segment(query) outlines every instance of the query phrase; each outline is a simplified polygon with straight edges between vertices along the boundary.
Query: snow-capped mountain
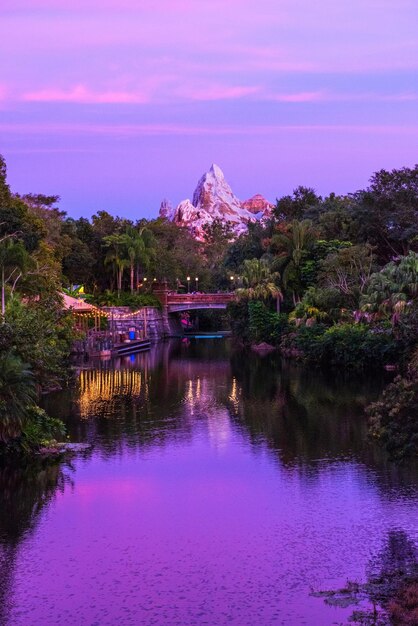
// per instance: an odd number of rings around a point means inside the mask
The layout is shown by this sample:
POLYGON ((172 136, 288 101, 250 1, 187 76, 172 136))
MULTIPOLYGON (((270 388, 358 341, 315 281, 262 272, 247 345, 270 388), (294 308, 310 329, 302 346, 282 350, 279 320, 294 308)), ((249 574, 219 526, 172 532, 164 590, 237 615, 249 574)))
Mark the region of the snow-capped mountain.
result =
POLYGON ((234 195, 219 166, 213 164, 208 172, 204 174, 197 184, 192 201, 188 199, 184 200, 174 210, 167 200, 163 201, 160 208, 160 216, 170 220, 181 226, 186 226, 194 235, 198 239, 203 239, 203 225, 212 223, 215 219, 219 219, 231 226, 234 234, 238 235, 245 231, 249 222, 254 222, 268 218, 271 214, 272 206, 262 195, 256 195, 243 203, 234 195))

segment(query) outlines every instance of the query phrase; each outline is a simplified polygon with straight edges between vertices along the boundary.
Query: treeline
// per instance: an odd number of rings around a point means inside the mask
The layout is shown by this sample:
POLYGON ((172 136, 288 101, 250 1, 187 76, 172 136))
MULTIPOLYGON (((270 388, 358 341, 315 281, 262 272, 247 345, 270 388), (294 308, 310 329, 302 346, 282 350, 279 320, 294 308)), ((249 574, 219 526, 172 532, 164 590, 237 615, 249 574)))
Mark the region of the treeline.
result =
POLYGON ((385 366, 398 368, 400 374, 385 391, 383 399, 369 408, 372 435, 386 443, 393 456, 416 455, 418 445, 418 166, 388 172, 383 170, 373 175, 368 188, 349 195, 320 197, 312 189, 301 187, 276 202, 273 219, 263 226, 250 226, 248 234, 242 236, 226 249, 224 261, 227 271, 240 275, 239 301, 231 306, 230 315, 234 332, 244 344, 266 342, 278 348, 284 356, 296 358, 315 366, 339 367, 351 370, 371 370, 385 366))

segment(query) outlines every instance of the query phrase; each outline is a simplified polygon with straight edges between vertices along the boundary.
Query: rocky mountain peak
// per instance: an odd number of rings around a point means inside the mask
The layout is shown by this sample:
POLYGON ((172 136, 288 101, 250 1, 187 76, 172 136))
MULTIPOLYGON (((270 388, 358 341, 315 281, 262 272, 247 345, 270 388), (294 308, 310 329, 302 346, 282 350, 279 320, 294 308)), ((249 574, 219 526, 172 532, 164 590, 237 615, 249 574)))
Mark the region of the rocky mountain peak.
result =
POLYGON ((250 212, 255 215, 259 215, 261 220, 264 216, 266 218, 270 217, 274 206, 270 203, 260 194, 256 194, 251 198, 243 202, 242 203, 242 207, 250 212))
MULTIPOLYGON (((225 179, 223 172, 217 165, 213 164, 208 172, 201 177, 194 192, 192 202, 194 206, 211 212, 225 212, 232 215, 231 211, 238 210, 241 208, 241 203, 233 193, 231 188, 225 179)), ((223 217, 219 215, 215 217, 223 217)))
POLYGON ((210 168, 209 173, 213 175, 216 179, 224 181, 224 176, 223 172, 219 166, 215 164, 212 164, 210 168))
POLYGON ((174 214, 174 210, 171 204, 167 199, 163 199, 161 203, 159 212, 159 216, 168 219, 172 219, 172 218, 174 214))
POLYGON ((238 235, 246 230, 249 222, 259 221, 265 219, 271 215, 272 206, 262 195, 257 195, 243 203, 235 196, 220 167, 213 163, 209 170, 200 179, 194 192, 192 201, 184 200, 173 210, 167 200, 162 201, 160 209, 160 216, 173 221, 180 226, 186 226, 194 235, 198 239, 203 239, 203 225, 212 223, 215 219, 219 219, 231 226, 234 233, 238 235))

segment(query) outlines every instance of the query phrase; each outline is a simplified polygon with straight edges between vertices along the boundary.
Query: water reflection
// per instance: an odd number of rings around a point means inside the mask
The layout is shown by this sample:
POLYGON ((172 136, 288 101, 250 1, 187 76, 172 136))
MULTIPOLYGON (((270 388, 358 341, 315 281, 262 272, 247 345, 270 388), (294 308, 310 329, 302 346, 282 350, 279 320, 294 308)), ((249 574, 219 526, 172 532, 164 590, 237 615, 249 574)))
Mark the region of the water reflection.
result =
POLYGON ((254 446, 266 444, 284 467, 310 467, 312 471, 320 471, 320 462, 326 460, 353 460, 378 469, 387 485, 414 479, 418 473, 416 464, 400 468, 390 463, 382 450, 368 441, 364 408, 378 396, 387 378, 349 378, 340 373, 323 374, 279 361, 275 355, 262 359, 250 353, 235 352, 220 342, 189 343, 171 342, 157 347, 151 352, 107 362, 98 362, 80 370, 76 390, 65 398, 61 395, 48 397, 46 404, 49 411, 69 421, 72 435, 77 441, 87 439, 110 454, 128 448, 162 444, 174 436, 187 440, 196 424, 205 420, 210 438, 222 447, 237 431, 248 438, 254 446))
POLYGON ((74 389, 45 398, 47 411, 66 420, 73 440, 92 443, 91 454, 74 460, 74 488, 65 490, 67 471, 59 467, 3 476, 1 539, 4 571, 3 602, 10 614, 0 618, 8 626, 35 624, 220 624, 319 624, 327 626, 349 616, 351 609, 330 614, 330 608, 309 595, 310 588, 338 588, 349 578, 365 579, 365 567, 394 527, 415 543, 418 538, 414 515, 417 511, 417 472, 411 464, 401 469, 389 464, 381 451, 367 444, 363 407, 377 395, 383 381, 351 380, 308 372, 272 358, 234 352, 227 343, 205 341, 187 344, 172 342, 131 358, 82 365, 74 389))
POLYGON ((0 617, 0 625, 6 624, 11 601, 14 571, 21 542, 29 537, 34 531, 42 513, 49 505, 57 493, 63 493, 66 486, 71 486, 72 482, 71 473, 71 465, 67 463, 63 466, 62 462, 46 463, 40 460, 27 463, 23 466, 0 466, 0 617))
POLYGON ((92 415, 97 416, 110 416, 114 413, 118 400, 125 397, 131 399, 140 398, 143 381, 148 382, 146 376, 140 371, 135 371, 123 369, 112 369, 88 370, 81 371, 79 375, 79 395, 78 400, 79 414, 82 419, 89 419, 92 415))

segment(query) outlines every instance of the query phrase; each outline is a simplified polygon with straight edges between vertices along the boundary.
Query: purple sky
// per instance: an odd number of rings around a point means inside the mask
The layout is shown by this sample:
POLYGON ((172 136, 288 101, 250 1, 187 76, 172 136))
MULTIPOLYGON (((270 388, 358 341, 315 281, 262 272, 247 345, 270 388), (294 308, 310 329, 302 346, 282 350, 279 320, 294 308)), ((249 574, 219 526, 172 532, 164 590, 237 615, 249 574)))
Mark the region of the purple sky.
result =
POLYGON ((101 209, 129 217, 155 216, 163 196, 175 203, 192 195, 196 182, 214 161, 220 165, 237 196, 243 199, 260 192, 272 201, 300 184, 314 186, 320 193, 353 191, 365 185, 372 171, 415 164, 418 154, 418 2, 412 0, 179 0, 0 0, 0 152, 7 158, 10 183, 14 191, 61 194, 61 207, 73 216, 88 216, 101 209))

